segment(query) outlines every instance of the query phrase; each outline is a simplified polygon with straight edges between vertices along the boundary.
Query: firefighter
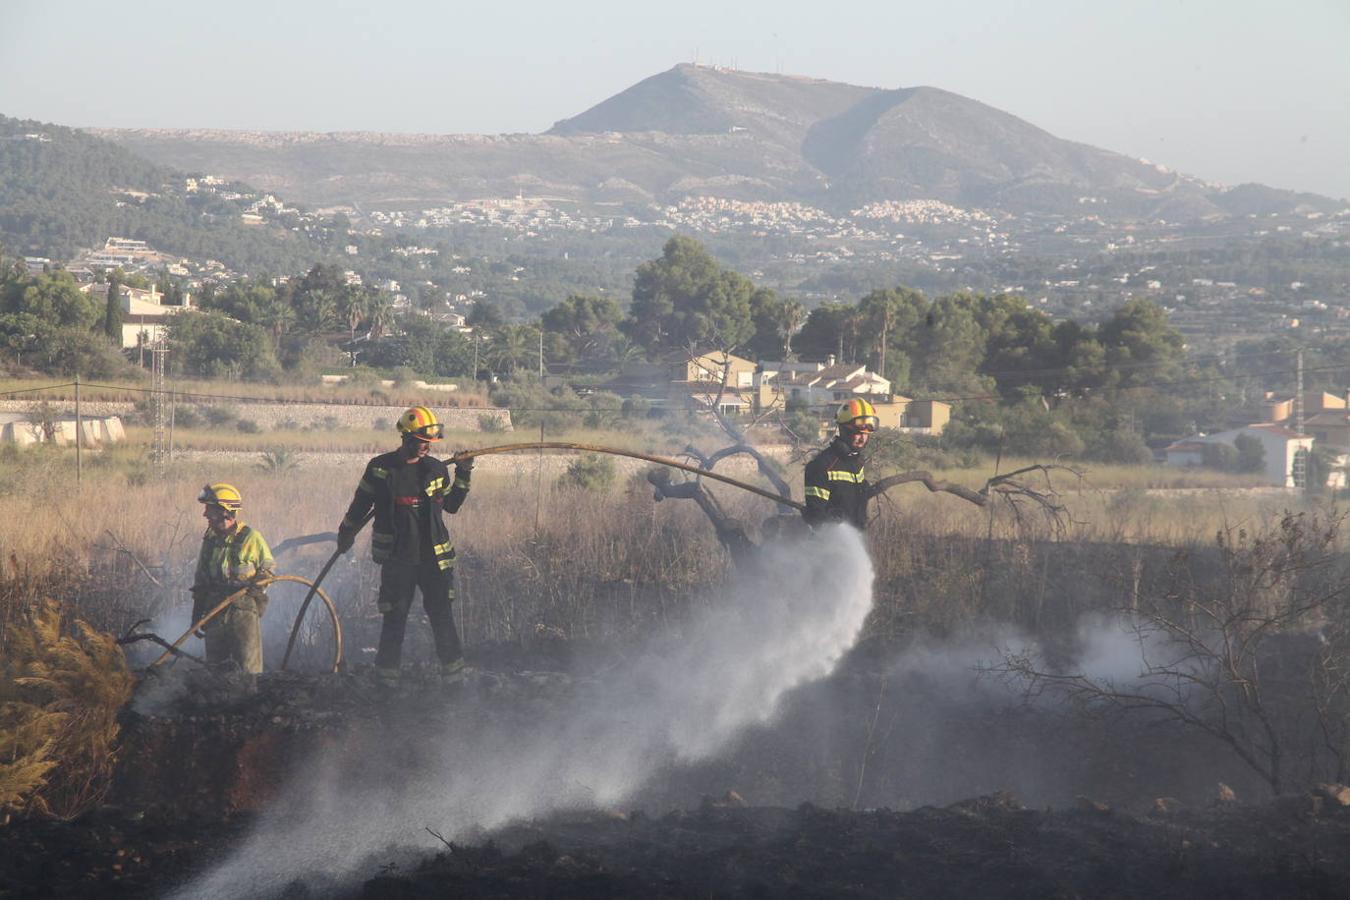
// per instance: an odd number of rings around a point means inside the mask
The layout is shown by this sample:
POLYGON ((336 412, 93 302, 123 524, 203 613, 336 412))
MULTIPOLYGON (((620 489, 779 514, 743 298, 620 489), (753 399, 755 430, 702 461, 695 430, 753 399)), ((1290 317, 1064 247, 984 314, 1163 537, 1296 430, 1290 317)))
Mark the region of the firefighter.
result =
POLYGON ((268 545, 261 533, 241 520, 242 496, 237 488, 227 483, 206 484, 196 500, 203 505, 208 526, 203 538, 192 588, 194 622, 199 620, 230 595, 247 587, 247 592, 196 634, 205 640, 206 660, 213 663, 234 661, 247 673, 258 674, 264 670, 260 621, 268 603, 267 593, 255 582, 271 576, 274 561, 268 545))
POLYGON ((453 569, 456 556, 441 510, 456 514, 468 495, 473 460, 458 461, 452 481, 446 463, 429 455, 431 444, 442 439, 443 427, 432 410, 418 405, 403 412, 396 426, 402 437, 399 449, 370 459, 356 490, 355 496, 338 530, 338 549, 344 553, 351 548, 367 513, 373 508, 372 559, 382 567, 377 607, 384 616, 375 664, 377 677, 390 684, 398 679, 404 633, 415 590, 419 588, 433 634, 442 675, 449 682, 463 677, 464 663, 460 639, 450 613, 454 595, 453 569))
POLYGON ((862 453, 878 423, 875 408, 866 399, 856 398, 844 403, 836 413, 837 435, 805 468, 805 522, 812 527, 832 522, 846 522, 862 530, 867 526, 867 490, 862 453))

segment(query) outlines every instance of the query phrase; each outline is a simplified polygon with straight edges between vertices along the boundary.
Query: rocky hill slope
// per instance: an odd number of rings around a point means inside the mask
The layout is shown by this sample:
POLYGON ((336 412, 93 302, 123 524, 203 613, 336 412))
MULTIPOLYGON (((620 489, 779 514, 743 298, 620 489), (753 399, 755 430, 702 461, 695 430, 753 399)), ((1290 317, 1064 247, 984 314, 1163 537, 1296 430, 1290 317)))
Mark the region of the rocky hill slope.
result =
POLYGON ((450 201, 524 194, 592 203, 669 203, 691 195, 771 201, 802 201, 837 210, 876 200, 935 199, 958 205, 1021 212, 1078 212, 1087 207, 1107 219, 1152 216, 1174 218, 1289 211, 1301 205, 1330 211, 1340 205, 1326 198, 1260 188, 1229 202, 1229 190, 1112 152, 1057 138, 1026 121, 968 98, 928 86, 887 90, 798 77, 680 65, 640 82, 540 135, 398 135, 363 133, 260 133, 205 131, 99 130, 99 134, 157 162, 237 178, 310 204, 415 208, 450 201))

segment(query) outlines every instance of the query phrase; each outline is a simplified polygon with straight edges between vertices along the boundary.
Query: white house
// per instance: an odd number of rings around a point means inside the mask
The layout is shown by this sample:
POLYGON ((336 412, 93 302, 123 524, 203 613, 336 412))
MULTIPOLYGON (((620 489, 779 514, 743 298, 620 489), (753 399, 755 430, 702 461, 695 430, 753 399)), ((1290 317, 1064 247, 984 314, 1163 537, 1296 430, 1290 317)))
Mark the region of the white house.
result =
POLYGON ((854 397, 863 396, 880 401, 892 393, 892 383, 859 363, 838 364, 831 356, 826 362, 764 362, 756 374, 757 394, 762 405, 767 405, 777 400, 803 403, 809 408, 827 408, 854 397))
MULTIPOLYGON (((190 294, 184 294, 182 305, 163 305, 163 295, 153 288, 147 290, 123 285, 119 290, 119 298, 123 316, 121 345, 125 349, 153 343, 164 334, 167 325, 176 314, 193 309, 190 294)), ((91 284, 81 285, 80 290, 105 302, 108 288, 107 284, 91 284)))
POLYGON ((1193 466, 1203 464, 1204 445, 1220 443, 1233 446, 1240 435, 1252 436, 1261 443, 1264 453, 1264 477, 1269 484, 1285 487, 1299 487, 1295 480, 1294 465, 1297 453, 1310 453, 1315 439, 1310 435, 1300 434, 1282 425, 1271 423, 1259 423, 1208 435, 1197 435, 1178 441, 1166 448, 1166 463, 1175 466, 1193 466))

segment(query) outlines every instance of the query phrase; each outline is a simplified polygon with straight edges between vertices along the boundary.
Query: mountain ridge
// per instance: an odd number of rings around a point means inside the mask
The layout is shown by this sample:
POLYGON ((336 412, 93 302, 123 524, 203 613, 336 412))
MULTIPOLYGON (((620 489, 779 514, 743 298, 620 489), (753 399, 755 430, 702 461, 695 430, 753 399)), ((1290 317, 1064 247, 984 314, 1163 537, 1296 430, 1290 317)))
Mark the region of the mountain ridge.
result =
POLYGON ((531 192, 586 203, 672 203, 700 192, 728 199, 803 202, 836 210, 871 201, 925 199, 1013 213, 1077 213, 1087 204, 1107 218, 1229 216, 1239 207, 1258 213, 1285 211, 1291 204, 1331 210, 1339 205, 1330 198, 1269 188, 1244 192, 1241 202, 1223 202, 1226 188, 1115 152, 1062 139, 1012 114, 940 88, 921 86, 887 89, 810 78, 682 64, 648 77, 539 134, 478 135, 371 132, 233 132, 214 129, 91 129, 154 161, 193 171, 208 171, 277 191, 311 205, 418 206, 531 192))

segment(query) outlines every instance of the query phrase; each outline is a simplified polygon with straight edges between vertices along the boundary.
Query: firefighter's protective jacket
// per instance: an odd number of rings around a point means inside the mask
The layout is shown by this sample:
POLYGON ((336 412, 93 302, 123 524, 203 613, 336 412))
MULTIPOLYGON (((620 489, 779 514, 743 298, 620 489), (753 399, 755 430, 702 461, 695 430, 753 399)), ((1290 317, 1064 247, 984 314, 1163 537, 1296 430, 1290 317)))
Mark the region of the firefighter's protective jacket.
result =
POLYGON ((864 530, 867 524, 867 491, 862 454, 841 438, 837 437, 805 467, 805 510, 802 516, 808 525, 814 526, 831 522, 846 522, 864 530))
MULTIPOLYGON (((199 619, 224 598, 271 570, 274 562, 270 548, 259 531, 238 521, 233 531, 223 537, 208 527, 203 538, 192 588, 194 603, 193 621, 199 619)), ((253 611, 261 615, 266 605, 266 595, 259 589, 254 593, 236 602, 235 608, 253 611)))
POLYGON ((392 487, 397 472, 404 466, 417 466, 415 483, 420 498, 418 524, 425 532, 417 538, 419 543, 428 544, 441 570, 453 568, 456 554, 441 514, 442 509, 453 514, 459 510, 469 491, 469 472, 457 467, 455 478, 451 478, 447 464, 429 455, 409 464, 400 450, 380 455, 369 461, 340 527, 341 532, 351 534, 359 529, 367 514, 373 507, 372 559, 382 565, 395 560, 395 550, 402 535, 398 533, 397 498, 392 487))

